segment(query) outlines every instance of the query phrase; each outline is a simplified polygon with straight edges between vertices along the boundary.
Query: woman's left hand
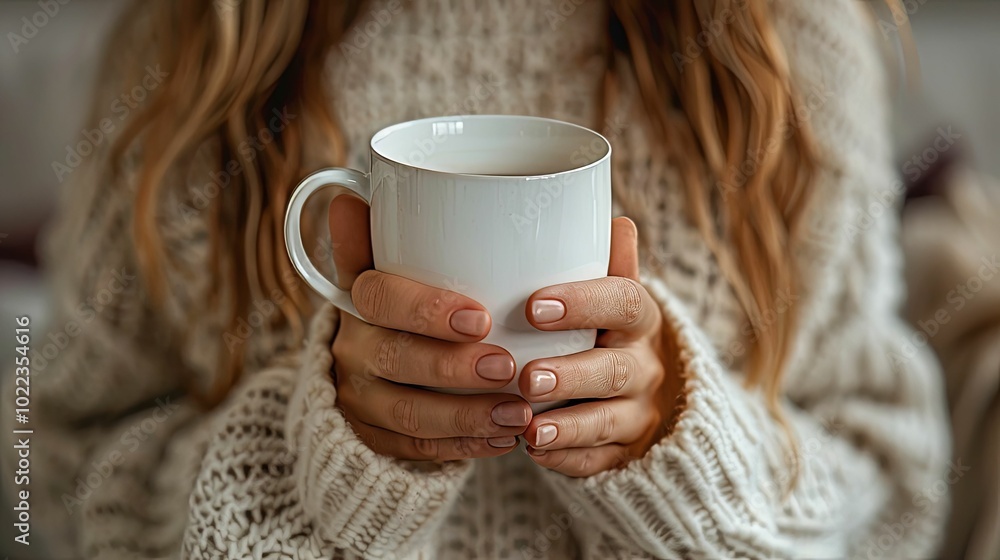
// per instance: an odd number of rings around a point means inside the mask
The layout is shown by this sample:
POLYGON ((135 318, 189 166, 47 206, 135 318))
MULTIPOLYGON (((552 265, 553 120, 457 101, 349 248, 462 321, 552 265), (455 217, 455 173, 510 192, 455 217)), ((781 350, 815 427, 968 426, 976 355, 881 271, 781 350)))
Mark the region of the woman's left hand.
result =
POLYGON ((524 433, 528 446, 528 453, 537 464, 569 476, 584 477, 624 465, 632 459, 641 457, 663 436, 674 412, 680 381, 666 354, 663 335, 664 323, 659 306, 638 280, 637 227, 627 218, 618 218, 612 221, 612 242, 609 276, 601 279, 551 286, 535 292, 526 305, 527 319, 539 330, 601 329, 595 349, 567 356, 539 359, 526 364, 519 381, 520 392, 530 403, 582 399, 586 401, 535 415, 524 433))

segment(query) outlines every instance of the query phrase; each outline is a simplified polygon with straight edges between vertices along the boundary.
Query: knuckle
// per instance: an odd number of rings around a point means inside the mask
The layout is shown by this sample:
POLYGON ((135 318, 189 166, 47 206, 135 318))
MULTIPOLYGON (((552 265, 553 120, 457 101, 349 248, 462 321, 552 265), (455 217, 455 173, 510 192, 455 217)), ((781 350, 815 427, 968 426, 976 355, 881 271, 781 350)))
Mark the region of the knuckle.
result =
POLYGON ((573 395, 585 395, 593 391, 589 387, 591 375, 590 369, 580 360, 570 358, 565 363, 561 372, 558 372, 559 383, 568 385, 571 389, 573 395))
POLYGON ((471 435, 475 434, 478 425, 476 412, 470 407, 464 406, 455 410, 451 418, 451 427, 456 434, 467 435, 471 435))
POLYGON ((614 435, 615 431, 615 418, 613 413, 606 407, 601 407, 596 409, 594 417, 594 427, 598 443, 601 444, 609 442, 614 435))
POLYGON ((375 363, 379 371, 389 379, 396 379, 398 376, 401 348, 396 336, 386 336, 380 337, 376 344, 375 353, 375 363))
POLYGON ((412 442, 418 456, 423 457, 429 460, 433 460, 438 458, 440 452, 438 442, 432 439, 414 438, 412 442))
POLYGON ((441 385, 447 387, 459 386, 459 374, 458 370, 459 366, 459 352, 441 352, 436 359, 436 374, 441 385))
POLYGON ((390 288, 388 278, 385 274, 372 271, 366 271, 356 280, 352 291, 352 299, 359 313, 368 320, 378 324, 384 324, 389 315, 389 304, 390 288))
POLYGON ((586 424, 586 420, 579 414, 574 413, 566 416, 560 423, 558 428, 560 433, 565 433, 567 437, 566 441, 576 441, 579 435, 582 434, 586 424))
POLYGON ((454 439, 454 447, 455 457, 461 459, 472 458, 475 454, 475 450, 471 438, 460 437, 454 439))
POLYGON ((642 294, 638 285, 635 281, 625 278, 613 278, 610 288, 615 292, 616 311, 626 324, 632 324, 640 317, 642 309, 642 294))
POLYGON ((600 360, 600 373, 598 376, 598 381, 599 387, 603 394, 610 395, 621 393, 631 375, 629 360, 621 353, 617 351, 609 351, 602 356, 600 360))
POLYGON ((400 398, 394 404, 391 410, 392 417, 398 426, 410 433, 416 433, 419 429, 418 412, 412 399, 400 398))

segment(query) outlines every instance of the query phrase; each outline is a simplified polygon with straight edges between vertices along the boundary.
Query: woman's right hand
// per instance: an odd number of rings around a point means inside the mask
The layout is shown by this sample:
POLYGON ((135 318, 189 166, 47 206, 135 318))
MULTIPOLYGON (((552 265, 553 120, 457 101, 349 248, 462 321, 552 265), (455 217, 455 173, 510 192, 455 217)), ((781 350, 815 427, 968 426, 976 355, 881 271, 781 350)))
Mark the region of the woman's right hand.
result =
POLYGON ((460 294, 427 286, 405 278, 372 270, 368 205, 353 196, 338 196, 330 206, 330 226, 340 287, 351 290, 353 302, 367 323, 343 312, 333 348, 337 403, 360 438, 375 452, 403 459, 443 461, 501 455, 514 449, 517 435, 522 434, 532 417, 530 406, 517 395, 488 392, 504 387, 515 374, 515 363, 507 351, 497 346, 479 343, 490 330, 491 320, 484 306, 460 294), (458 395, 439 393, 421 387, 476 389, 486 394, 458 395))

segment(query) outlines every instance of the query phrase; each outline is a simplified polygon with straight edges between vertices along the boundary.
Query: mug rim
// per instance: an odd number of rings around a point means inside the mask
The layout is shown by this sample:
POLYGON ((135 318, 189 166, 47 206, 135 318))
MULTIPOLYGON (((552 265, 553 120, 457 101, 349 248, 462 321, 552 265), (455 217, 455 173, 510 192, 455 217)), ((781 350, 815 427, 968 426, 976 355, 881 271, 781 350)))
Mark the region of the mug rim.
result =
POLYGON ((369 143, 371 153, 386 162, 406 167, 423 172, 449 176, 473 178, 500 179, 520 179, 551 178, 584 171, 600 165, 611 158, 612 146, 605 136, 587 127, 556 119, 526 115, 480 114, 473 115, 456 115, 428 117, 400 122, 381 129, 374 134, 369 143), (525 121, 546 122, 582 131, 599 139, 604 144, 606 151, 602 156, 589 163, 553 173, 514 175, 486 174, 442 171, 428 168, 418 164, 405 162, 390 156, 376 148, 377 142, 398 131, 430 122, 448 122, 472 120, 498 120, 501 119, 512 119, 525 121))

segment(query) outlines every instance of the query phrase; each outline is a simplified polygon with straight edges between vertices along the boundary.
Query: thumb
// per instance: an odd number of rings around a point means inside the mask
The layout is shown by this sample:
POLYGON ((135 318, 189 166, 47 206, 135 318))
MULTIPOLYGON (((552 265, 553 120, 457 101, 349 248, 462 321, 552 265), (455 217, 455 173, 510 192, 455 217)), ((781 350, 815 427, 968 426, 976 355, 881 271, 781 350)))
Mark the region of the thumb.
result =
POLYGON ((612 220, 611 235, 611 245, 609 269, 608 275, 628 278, 639 282, 638 234, 636 226, 632 220, 626 217, 620 217, 612 220))
POLYGON ((340 288, 349 290, 355 280, 362 272, 374 268, 370 232, 370 208, 360 197, 348 194, 335 196, 330 205, 329 212, 329 225, 332 244, 332 255, 337 274, 337 284, 340 288))

